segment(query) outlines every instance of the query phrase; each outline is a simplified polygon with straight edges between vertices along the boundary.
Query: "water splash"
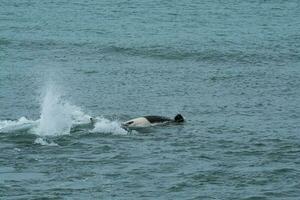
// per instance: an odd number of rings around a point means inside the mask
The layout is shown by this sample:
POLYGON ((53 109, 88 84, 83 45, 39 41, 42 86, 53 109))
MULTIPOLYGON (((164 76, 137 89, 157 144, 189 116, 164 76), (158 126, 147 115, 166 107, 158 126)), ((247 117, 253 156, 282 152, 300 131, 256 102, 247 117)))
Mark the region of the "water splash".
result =
MULTIPOLYGON (((34 134, 39 136, 34 142, 35 144, 48 145, 52 146, 56 143, 48 142, 50 136, 51 137, 59 136, 63 135, 70 134, 72 130, 76 132, 76 127, 91 128, 91 126, 81 126, 87 124, 91 125, 90 118, 92 117, 89 115, 84 113, 80 108, 76 106, 71 104, 65 100, 61 94, 60 90, 52 85, 47 88, 41 102, 41 108, 40 119, 36 120, 29 120, 22 116, 19 120, 8 120, 0 121, 0 132, 15 132, 20 131, 29 133, 34 134)), ((105 118, 101 117, 96 117, 96 123, 91 131, 87 130, 87 132, 107 133, 118 134, 125 134, 128 132, 121 128, 121 123, 117 121, 111 121, 105 118)))
POLYGON ((52 86, 48 87, 42 103, 41 108, 40 122, 35 132, 42 136, 53 136, 69 134, 72 126, 72 118, 73 106, 63 100, 60 94, 57 89, 52 86))
POLYGON ((122 128, 121 127, 121 123, 117 121, 111 121, 105 118, 101 117, 97 117, 94 129, 89 132, 94 133, 104 133, 121 134, 127 134, 128 132, 122 128))
POLYGON ((7 132, 25 131, 30 129, 39 122, 37 121, 29 120, 25 117, 21 117, 20 119, 16 120, 6 120, 0 121, 0 133, 7 132))

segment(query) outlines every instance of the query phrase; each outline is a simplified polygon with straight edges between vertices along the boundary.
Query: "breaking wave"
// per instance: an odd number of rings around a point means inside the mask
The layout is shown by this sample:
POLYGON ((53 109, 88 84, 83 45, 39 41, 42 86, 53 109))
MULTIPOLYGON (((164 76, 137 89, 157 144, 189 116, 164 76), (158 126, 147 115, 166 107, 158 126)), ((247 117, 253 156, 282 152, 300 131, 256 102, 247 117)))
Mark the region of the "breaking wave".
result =
POLYGON ((39 137, 35 139, 34 143, 37 144, 45 146, 58 146, 58 144, 52 141, 48 141, 44 138, 39 137))
POLYGON ((25 117, 22 117, 17 120, 6 120, 0 121, 0 133, 3 132, 7 132, 7 133, 11 132, 24 131, 28 130, 35 126, 36 126, 39 121, 40 120, 32 121, 34 120, 29 120, 25 117))

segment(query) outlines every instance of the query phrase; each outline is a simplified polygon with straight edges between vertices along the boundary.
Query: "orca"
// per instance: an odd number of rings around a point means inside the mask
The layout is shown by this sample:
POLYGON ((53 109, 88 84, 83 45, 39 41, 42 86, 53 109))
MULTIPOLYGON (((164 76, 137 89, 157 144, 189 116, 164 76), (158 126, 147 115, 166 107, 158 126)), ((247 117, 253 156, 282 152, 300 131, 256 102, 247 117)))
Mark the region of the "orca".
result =
POLYGON ((161 124, 170 123, 180 123, 184 122, 184 119, 181 114, 177 114, 173 119, 167 117, 151 115, 152 116, 145 116, 132 119, 122 123, 122 127, 126 129, 135 128, 139 128, 148 127, 161 124))

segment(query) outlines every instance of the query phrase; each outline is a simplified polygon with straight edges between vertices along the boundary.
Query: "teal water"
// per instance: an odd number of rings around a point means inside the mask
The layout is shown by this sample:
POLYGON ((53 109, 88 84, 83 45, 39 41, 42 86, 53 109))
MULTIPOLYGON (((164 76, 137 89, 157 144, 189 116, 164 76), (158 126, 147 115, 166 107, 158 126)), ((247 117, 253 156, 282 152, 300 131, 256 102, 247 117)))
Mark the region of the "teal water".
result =
POLYGON ((286 1, 236 0, 222 1, 104 1, 47 1, 22 0, 16 1, 0 0, 0 199, 227 199, 262 200, 299 199, 300 193, 300 106, 300 3, 296 0, 286 1), (141 131, 127 132, 119 127, 122 121, 145 115, 173 116, 180 112, 186 119, 186 123, 182 125, 155 127, 141 131), (99 119, 94 127, 88 123, 91 116, 99 119))

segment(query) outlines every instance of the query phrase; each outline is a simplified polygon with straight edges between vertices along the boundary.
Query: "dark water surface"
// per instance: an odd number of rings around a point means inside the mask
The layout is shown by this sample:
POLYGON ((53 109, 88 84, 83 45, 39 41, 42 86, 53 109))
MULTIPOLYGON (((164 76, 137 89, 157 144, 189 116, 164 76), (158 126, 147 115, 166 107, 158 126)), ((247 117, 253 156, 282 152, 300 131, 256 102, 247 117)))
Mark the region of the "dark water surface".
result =
POLYGON ((22 0, 16 1, 0 0, 0 199, 229 199, 259 200, 266 199, 276 200, 287 199, 300 199, 300 89, 300 2, 296 0, 286 1, 235 0, 223 1, 103 1, 38 1, 22 0), (146 115, 173 116, 180 112, 186 119, 186 123, 182 125, 156 127, 129 133, 120 128, 120 123, 131 118, 146 115), (91 115, 98 120, 94 127, 88 124, 91 115))

